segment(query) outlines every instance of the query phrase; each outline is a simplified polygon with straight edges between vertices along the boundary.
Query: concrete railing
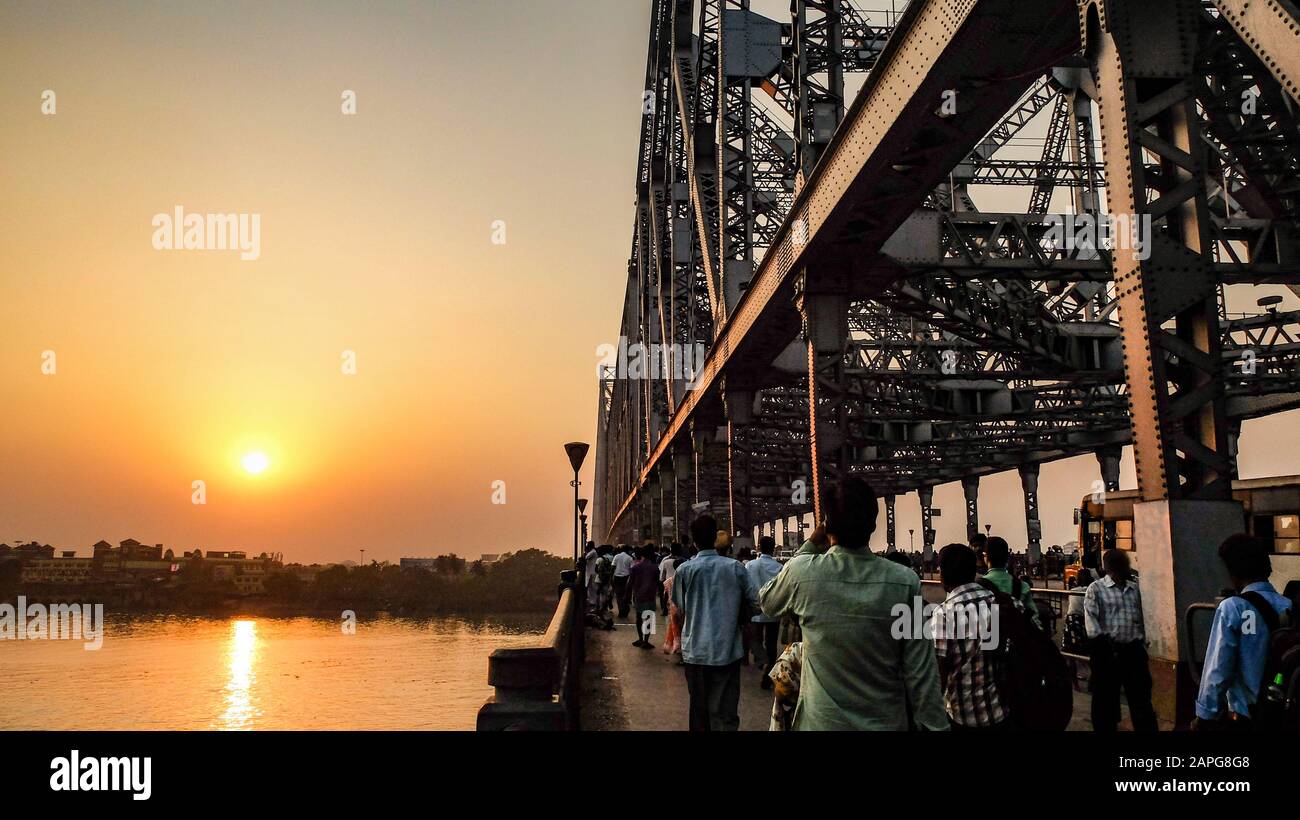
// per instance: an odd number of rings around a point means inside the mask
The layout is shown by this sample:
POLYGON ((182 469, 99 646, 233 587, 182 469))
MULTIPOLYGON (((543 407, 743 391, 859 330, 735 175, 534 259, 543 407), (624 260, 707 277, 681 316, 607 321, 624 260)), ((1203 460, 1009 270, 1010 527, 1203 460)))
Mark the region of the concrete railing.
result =
POLYGON ((585 589, 579 582, 582 565, 578 569, 562 572, 557 606, 546 631, 537 645, 496 649, 488 659, 488 681, 496 692, 479 710, 476 727, 478 731, 573 731, 579 728, 579 703, 581 670, 584 656, 584 629, 585 589))

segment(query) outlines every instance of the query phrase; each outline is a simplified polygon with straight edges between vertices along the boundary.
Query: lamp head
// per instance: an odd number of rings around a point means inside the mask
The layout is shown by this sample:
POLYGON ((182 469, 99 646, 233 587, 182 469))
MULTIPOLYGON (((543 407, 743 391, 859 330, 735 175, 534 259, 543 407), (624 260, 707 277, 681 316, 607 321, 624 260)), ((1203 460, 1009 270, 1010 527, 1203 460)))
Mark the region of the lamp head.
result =
POLYGON ((589 449, 589 444, 581 442, 572 442, 565 445, 564 446, 575 473, 580 470, 589 449))

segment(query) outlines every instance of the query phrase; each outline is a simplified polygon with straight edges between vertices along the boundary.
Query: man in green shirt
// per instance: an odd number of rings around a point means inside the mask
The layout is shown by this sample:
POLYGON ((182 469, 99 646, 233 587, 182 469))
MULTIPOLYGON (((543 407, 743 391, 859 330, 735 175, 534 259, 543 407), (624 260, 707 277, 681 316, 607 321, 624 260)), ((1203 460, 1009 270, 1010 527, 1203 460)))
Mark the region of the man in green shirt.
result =
POLYGON ((934 645, 923 634, 914 634, 910 625, 923 620, 914 610, 922 605, 920 581, 915 572, 871 553, 868 542, 875 527, 878 501, 869 486, 857 479, 848 479, 830 496, 823 526, 832 546, 823 553, 811 539, 760 592, 760 606, 768 617, 794 616, 802 628, 803 658, 799 697, 791 726, 797 730, 948 730, 949 723, 940 689, 934 645))
POLYGON ((1016 580, 1007 569, 1009 558, 1009 546, 1005 540, 997 535, 987 539, 985 548, 986 562, 989 568, 983 577, 994 585, 997 589, 1013 598, 1018 598, 1024 607, 1027 614, 1036 627, 1042 627, 1029 583, 1016 580), (1018 586, 1019 595, 1012 591, 1018 586))

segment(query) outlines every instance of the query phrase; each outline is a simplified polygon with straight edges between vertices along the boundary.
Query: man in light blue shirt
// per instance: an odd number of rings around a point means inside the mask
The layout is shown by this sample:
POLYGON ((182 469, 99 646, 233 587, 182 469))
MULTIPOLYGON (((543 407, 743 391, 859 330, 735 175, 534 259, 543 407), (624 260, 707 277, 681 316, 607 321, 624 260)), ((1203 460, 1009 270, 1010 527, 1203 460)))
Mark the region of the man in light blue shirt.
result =
POLYGON ((720 555, 714 548, 718 530, 716 520, 705 514, 691 524, 692 539, 698 550, 696 555, 677 569, 673 583, 673 603, 681 616, 681 649, 690 700, 689 727, 691 731, 736 731, 739 727, 739 696, 740 662, 744 652, 741 631, 742 616, 746 621, 758 603, 757 589, 741 562, 720 555))
MULTIPOLYGON (((780 620, 760 612, 751 619, 761 634, 761 639, 765 654, 765 662, 759 687, 765 690, 771 689, 773 684, 769 674, 775 665, 778 655, 778 635, 780 620)), ((759 541, 759 556, 744 566, 756 589, 761 589, 781 571, 783 565, 773 557, 775 549, 775 540, 770 536, 762 536, 759 541)))
POLYGON ((1225 598, 1216 609, 1202 673, 1193 729, 1224 728, 1249 729, 1261 694, 1261 686, 1269 683, 1262 680, 1268 658, 1271 634, 1269 623, 1289 615, 1293 604, 1275 590, 1268 580, 1272 570, 1267 543, 1243 533, 1227 538, 1219 548, 1219 554, 1227 569, 1234 589, 1240 590, 1240 594, 1225 598))
POLYGON ((1134 732, 1159 732, 1158 720, 1151 699, 1152 687, 1141 594, 1126 551, 1112 547, 1103 554, 1103 564, 1107 576, 1087 587, 1084 603, 1085 629, 1090 642, 1091 712, 1093 731, 1100 733, 1114 733, 1121 718, 1120 701, 1121 689, 1127 700, 1134 732))

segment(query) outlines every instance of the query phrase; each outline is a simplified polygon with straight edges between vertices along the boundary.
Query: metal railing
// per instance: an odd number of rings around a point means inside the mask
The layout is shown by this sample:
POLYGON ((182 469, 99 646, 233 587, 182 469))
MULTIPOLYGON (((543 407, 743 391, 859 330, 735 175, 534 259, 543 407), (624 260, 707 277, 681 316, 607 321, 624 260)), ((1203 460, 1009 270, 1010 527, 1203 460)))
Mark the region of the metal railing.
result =
POLYGON ((578 569, 562 571, 557 606, 546 631, 537 645, 496 649, 488 660, 488 682, 496 691, 478 711, 476 731, 575 731, 579 729, 581 672, 584 655, 584 633, 585 587, 580 583, 582 564, 580 559, 578 569))
MULTIPOLYGON (((1191 604, 1184 613, 1184 623, 1189 647, 1188 667, 1194 681, 1199 684, 1208 642, 1208 626, 1203 632, 1198 626, 1198 620, 1212 617, 1222 599, 1221 596, 1213 602, 1200 602, 1191 604)), ((1063 644, 1065 617, 1068 613, 1068 603, 1071 596, 1084 597, 1085 589, 1081 587, 1065 590, 1031 587, 1031 592, 1038 607, 1040 617, 1047 615, 1051 623, 1044 625, 1050 630, 1059 647, 1063 644)), ((1077 676, 1077 662, 1089 662, 1089 656, 1066 651, 1062 648, 1062 653, 1068 660, 1076 662, 1075 671, 1077 676)), ((923 578, 922 584, 939 585, 940 581, 923 578)))
MULTIPOLYGON (((1037 606, 1040 619, 1060 647, 1063 643, 1064 631, 1071 597, 1083 598, 1085 592, 1084 588, 1078 587, 1068 590, 1033 587, 1029 590, 1037 606)), ((1069 660, 1089 662, 1088 656, 1062 650, 1062 654, 1069 660)), ((923 578, 922 585, 939 585, 940 581, 923 578)))
POLYGON ((1213 603, 1200 602, 1189 605, 1185 613, 1185 625, 1189 650, 1188 667, 1194 681, 1199 685, 1203 668, 1205 653, 1208 649, 1209 633, 1205 633, 1206 638, 1204 644, 1197 640, 1196 620, 1198 613, 1208 612, 1212 617, 1218 606, 1218 602, 1213 603), (1198 656, 1198 647, 1200 651, 1198 656))
MULTIPOLYGON (((1068 555, 1063 558, 1045 554, 1038 563, 1031 565, 1021 560, 1008 568, 1013 576, 1019 578, 1028 577, 1032 583, 1038 585, 1033 587, 1035 592, 1048 591, 1057 593, 1068 592, 1066 576, 1066 570, 1073 565, 1074 558, 1068 555), (1052 584, 1060 584, 1060 589, 1054 589, 1052 584)), ((938 580, 937 552, 931 563, 912 566, 924 580, 938 580)))

